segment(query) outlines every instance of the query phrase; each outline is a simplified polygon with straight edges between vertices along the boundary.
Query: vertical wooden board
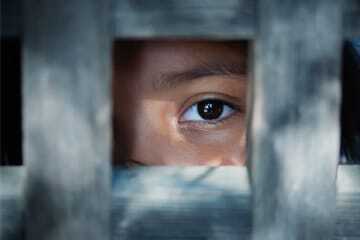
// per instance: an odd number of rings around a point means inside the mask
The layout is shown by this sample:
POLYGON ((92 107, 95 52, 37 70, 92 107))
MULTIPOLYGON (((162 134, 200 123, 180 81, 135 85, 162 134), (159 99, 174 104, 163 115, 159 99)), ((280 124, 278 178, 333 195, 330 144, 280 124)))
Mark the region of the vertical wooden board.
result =
POLYGON ((110 14, 108 1, 86 0, 64 1, 31 0, 25 2, 25 25, 23 70, 24 118, 24 147, 26 171, 26 235, 29 240, 92 239, 109 239, 110 171, 110 141, 111 137, 110 118, 110 48, 111 44, 108 20, 110 14))
POLYGON ((252 107, 249 134, 249 155, 254 195, 254 220, 253 239, 259 240, 306 239, 327 240, 331 238, 333 229, 336 191, 335 186, 336 171, 339 154, 339 120, 340 86, 339 77, 341 37, 341 1, 319 0, 260 0, 258 4, 259 30, 255 47, 255 79, 253 85, 252 107))
POLYGON ((336 225, 334 239, 339 240, 347 240, 360 239, 360 165, 345 165, 340 167, 339 167, 337 175, 337 199, 336 206, 337 204, 336 215, 336 225))

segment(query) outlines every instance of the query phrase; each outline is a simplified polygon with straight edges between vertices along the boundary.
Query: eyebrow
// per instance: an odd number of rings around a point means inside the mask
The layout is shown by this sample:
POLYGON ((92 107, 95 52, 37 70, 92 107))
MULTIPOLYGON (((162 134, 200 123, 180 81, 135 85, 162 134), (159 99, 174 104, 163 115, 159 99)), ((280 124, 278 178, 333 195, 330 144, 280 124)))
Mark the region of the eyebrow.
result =
POLYGON ((243 76, 243 77, 247 75, 246 68, 245 64, 235 63, 225 63, 210 63, 202 64, 191 69, 179 72, 173 72, 161 74, 159 78, 155 79, 153 82, 153 88, 156 90, 161 90, 175 88, 182 84, 190 81, 199 80, 200 78, 212 76, 243 76))

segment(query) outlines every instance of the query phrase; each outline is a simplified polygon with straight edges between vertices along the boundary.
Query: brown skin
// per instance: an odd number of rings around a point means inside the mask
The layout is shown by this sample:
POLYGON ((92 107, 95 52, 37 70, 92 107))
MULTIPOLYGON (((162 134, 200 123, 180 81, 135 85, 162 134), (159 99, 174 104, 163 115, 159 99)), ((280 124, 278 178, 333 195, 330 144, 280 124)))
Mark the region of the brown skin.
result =
POLYGON ((114 164, 139 165, 243 165, 245 161, 245 118, 247 70, 246 64, 247 56, 247 45, 243 42, 237 43, 231 42, 179 41, 148 41, 144 42, 115 42, 114 47, 113 89, 114 105, 114 164), (215 119, 205 119, 198 113, 204 109, 197 103, 210 99, 222 106, 221 116, 215 119))

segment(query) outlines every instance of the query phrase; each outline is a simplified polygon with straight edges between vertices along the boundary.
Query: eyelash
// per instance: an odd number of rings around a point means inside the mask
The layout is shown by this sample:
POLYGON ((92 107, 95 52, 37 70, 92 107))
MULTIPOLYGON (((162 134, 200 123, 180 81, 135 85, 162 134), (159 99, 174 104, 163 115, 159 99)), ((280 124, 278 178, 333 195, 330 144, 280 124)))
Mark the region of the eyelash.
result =
POLYGON ((204 124, 210 125, 214 125, 219 123, 225 121, 230 118, 235 114, 239 112, 239 108, 235 105, 231 103, 220 98, 213 97, 211 98, 206 98, 201 100, 194 103, 188 107, 181 113, 180 118, 180 123, 204 124), (199 112, 199 108, 205 108, 206 111, 210 105, 212 109, 213 107, 222 109, 214 109, 218 111, 211 111, 208 113, 205 111, 201 113, 199 112), (212 119, 204 119, 204 115, 200 116, 203 114, 212 114, 219 115, 212 119))

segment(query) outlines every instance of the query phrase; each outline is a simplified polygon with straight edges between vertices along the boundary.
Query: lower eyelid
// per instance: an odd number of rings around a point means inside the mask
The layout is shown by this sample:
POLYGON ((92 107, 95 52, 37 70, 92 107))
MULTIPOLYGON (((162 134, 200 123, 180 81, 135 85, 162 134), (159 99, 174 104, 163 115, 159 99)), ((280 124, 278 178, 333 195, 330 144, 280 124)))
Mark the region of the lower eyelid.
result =
POLYGON ((181 121, 179 122, 179 126, 185 128, 197 128, 195 129, 205 128, 210 129, 215 128, 221 126, 234 118, 241 117, 241 112, 235 109, 233 110, 235 111, 228 116, 221 119, 208 121, 190 121, 192 120, 186 121, 181 121))
MULTIPOLYGON (((225 112, 225 109, 227 109, 227 111, 231 111, 233 112, 229 114, 228 112, 229 116, 230 116, 237 110, 233 107, 229 105, 226 105, 225 103, 224 107, 223 112, 225 112)), ((227 115, 225 118, 228 117, 227 115)), ((226 113, 222 113, 224 114, 226 113)))

